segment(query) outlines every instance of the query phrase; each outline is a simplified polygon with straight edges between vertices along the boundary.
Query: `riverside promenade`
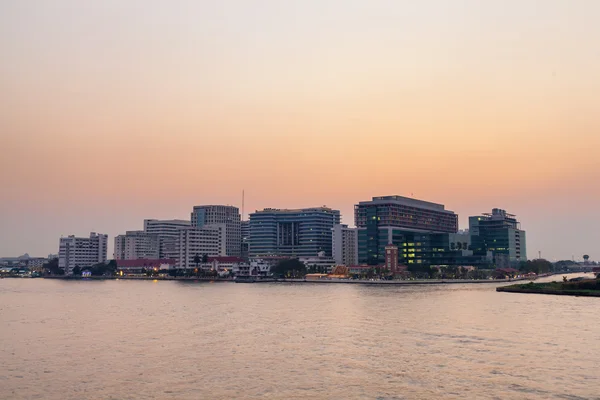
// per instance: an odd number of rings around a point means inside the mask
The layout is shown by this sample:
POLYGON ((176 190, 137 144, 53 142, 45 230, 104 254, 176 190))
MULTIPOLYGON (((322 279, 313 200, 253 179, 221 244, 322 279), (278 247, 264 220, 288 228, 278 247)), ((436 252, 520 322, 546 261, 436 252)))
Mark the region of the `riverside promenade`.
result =
MULTIPOLYGON (((522 281, 531 281, 531 278, 515 278, 513 279, 495 279, 491 280, 487 279, 478 280, 460 279, 432 279, 410 280, 388 280, 344 279, 275 279, 276 282, 286 283, 329 284, 351 284, 374 285, 412 285, 441 284, 477 284, 504 283, 522 281)), ((256 283, 260 283, 259 279, 256 283)))
MULTIPOLYGON (((507 283, 523 281, 533 281, 528 277, 505 279, 483 279, 479 280, 465 279, 425 279, 403 280, 380 280, 328 278, 316 279, 297 279, 275 278, 254 278, 239 280, 228 278, 190 277, 149 277, 127 276, 94 276, 90 277, 70 276, 44 276, 43 279, 80 280, 138 280, 161 281, 179 281, 192 282, 196 281, 209 282, 227 282, 250 283, 283 283, 306 284, 347 284, 370 285, 408 285, 473 284, 480 284, 507 283)), ((540 278, 550 276, 555 274, 546 274, 537 276, 540 278)))

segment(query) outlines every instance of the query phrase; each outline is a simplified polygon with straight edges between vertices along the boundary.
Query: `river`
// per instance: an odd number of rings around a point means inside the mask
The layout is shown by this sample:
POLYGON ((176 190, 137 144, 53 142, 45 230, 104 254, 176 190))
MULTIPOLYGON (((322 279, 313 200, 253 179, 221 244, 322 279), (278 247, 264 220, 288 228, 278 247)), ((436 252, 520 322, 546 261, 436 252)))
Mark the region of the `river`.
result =
POLYGON ((501 293, 494 291, 499 284, 398 286, 343 285, 272 283, 251 284, 156 281, 74 281, 31 279, 4 279, 0 283, 0 399, 460 399, 600 399, 600 298, 501 293))

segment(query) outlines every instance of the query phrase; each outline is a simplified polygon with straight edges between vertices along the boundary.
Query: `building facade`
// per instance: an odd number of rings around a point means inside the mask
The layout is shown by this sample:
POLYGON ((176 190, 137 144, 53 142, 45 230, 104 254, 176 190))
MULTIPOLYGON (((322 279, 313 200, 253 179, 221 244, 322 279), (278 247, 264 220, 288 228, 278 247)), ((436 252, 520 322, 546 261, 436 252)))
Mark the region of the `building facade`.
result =
POLYGON ((326 256, 324 252, 321 252, 315 256, 305 256, 299 257, 299 261, 303 263, 306 267, 309 273, 329 273, 333 270, 336 265, 336 261, 332 258, 334 257, 326 256))
POLYGON ((457 233, 458 229, 458 216, 453 212, 445 209, 444 205, 398 196, 373 197, 371 201, 361 202, 355 206, 355 222, 358 229, 358 250, 360 263, 366 262, 371 265, 379 265, 385 263, 385 245, 390 244, 396 245, 401 249, 401 238, 405 237, 404 233, 443 234, 457 233))
POLYGON ((346 225, 336 224, 332 229, 332 252, 335 262, 339 265, 356 265, 358 262, 358 230, 355 228, 350 228, 346 225))
POLYGON ((176 260, 164 259, 117 259, 117 271, 122 273, 122 275, 139 274, 145 274, 149 271, 153 270, 154 272, 167 271, 174 268, 176 264, 176 260))
POLYGON ((119 235, 114 238, 114 259, 119 260, 152 259, 159 259, 160 253, 160 240, 158 235, 148 233, 144 231, 127 231, 125 235, 119 235))
POLYGON ((396 274, 398 271, 398 264, 399 256, 398 247, 392 244, 390 244, 385 247, 385 262, 384 266, 386 270, 390 271, 392 274, 396 274))
POLYGON ((176 248, 179 237, 179 230, 183 228, 191 227, 191 222, 184 220, 168 220, 146 219, 144 222, 144 232, 156 235, 159 237, 159 258, 164 259, 174 259, 177 255, 177 250, 176 248))
POLYGON ((192 269, 196 267, 196 256, 200 257, 200 262, 204 255, 209 256, 226 256, 226 228, 225 224, 206 225, 202 228, 191 227, 180 229, 176 246, 177 258, 177 268, 184 269, 192 269))
POLYGON ((108 236, 104 234, 99 234, 92 232, 89 238, 76 237, 72 235, 61 239, 59 245, 59 262, 58 266, 64 270, 66 275, 70 275, 75 267, 83 268, 91 266, 95 264, 107 262, 107 246, 108 236))
POLYGON ((249 254, 248 250, 249 248, 250 226, 250 222, 248 221, 241 221, 241 257, 244 258, 248 258, 249 254))
MULTIPOLYGON (((475 255, 473 250, 466 249, 458 248, 457 242, 464 243, 464 235, 444 233, 430 233, 409 231, 389 227, 378 230, 377 243, 385 243, 376 250, 377 254, 387 255, 386 246, 391 245, 398 247, 398 265, 445 266, 445 265, 462 266, 471 265, 481 267, 488 267, 489 261, 485 255, 475 255)), ((359 262, 374 265, 384 265, 388 257, 369 258, 369 253, 364 253, 360 256, 365 258, 359 262)))
POLYGON ((193 227, 202 228, 207 225, 224 224, 226 228, 226 252, 228 256, 233 256, 237 257, 241 256, 242 244, 241 221, 240 213, 238 208, 233 206, 217 205, 203 205, 199 206, 195 206, 191 214, 191 223, 193 227))
POLYGON ((335 225, 340 223, 340 211, 325 207, 314 207, 316 208, 293 209, 273 209, 269 208, 250 214, 249 254, 251 257, 270 256, 301 257, 313 257, 322 251, 327 256, 332 257, 332 229, 335 225))
POLYGON ((475 254, 483 255, 491 252, 494 264, 500 267, 506 267, 509 265, 514 265, 527 260, 526 241, 526 234, 524 230, 521 230, 520 224, 515 215, 507 213, 505 210, 494 208, 491 213, 486 213, 479 216, 473 216, 469 218, 469 230, 471 238, 471 246, 475 254))

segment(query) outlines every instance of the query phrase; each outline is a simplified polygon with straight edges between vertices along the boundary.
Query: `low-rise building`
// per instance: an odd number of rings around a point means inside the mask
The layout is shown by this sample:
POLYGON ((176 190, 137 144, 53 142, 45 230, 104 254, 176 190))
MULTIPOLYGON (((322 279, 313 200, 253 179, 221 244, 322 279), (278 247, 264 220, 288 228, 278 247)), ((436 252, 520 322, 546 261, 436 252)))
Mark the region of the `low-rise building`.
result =
POLYGON ((253 259, 248 263, 240 263, 234 266, 233 272, 236 276, 243 277, 265 277, 271 275, 271 268, 274 264, 268 260, 262 259, 253 259))
POLYGON ((143 274, 151 270, 156 272, 173 269, 176 264, 176 260, 170 259, 132 259, 128 260, 122 259, 117 259, 117 271, 121 272, 125 275, 136 274, 143 274))
POLYGON ((303 263, 306 267, 309 273, 318 273, 316 272, 325 273, 329 273, 336 266, 336 261, 331 257, 326 256, 324 252, 320 252, 315 256, 303 257, 299 257, 299 261, 303 263))

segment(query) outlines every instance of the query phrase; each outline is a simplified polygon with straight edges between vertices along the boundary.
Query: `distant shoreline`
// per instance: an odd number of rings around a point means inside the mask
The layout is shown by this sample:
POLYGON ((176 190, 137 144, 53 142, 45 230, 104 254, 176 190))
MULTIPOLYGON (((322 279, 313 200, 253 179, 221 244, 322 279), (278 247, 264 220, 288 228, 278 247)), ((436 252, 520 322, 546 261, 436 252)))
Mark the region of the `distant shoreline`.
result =
MULTIPOLYGON (((489 280, 436 279, 406 280, 365 280, 343 279, 290 279, 274 278, 239 280, 228 278, 190 277, 120 277, 94 276, 89 277, 73 276, 45 276, 39 278, 48 279, 86 281, 97 280, 130 280, 153 281, 171 281, 192 282, 196 281, 207 282, 255 283, 273 283, 340 284, 379 285, 409 285, 454 284, 482 284, 530 281, 530 278, 501 279, 489 280)), ((541 277, 547 277, 553 274, 540 276, 541 277)), ((9 277, 12 278, 24 279, 17 277, 9 277)))

